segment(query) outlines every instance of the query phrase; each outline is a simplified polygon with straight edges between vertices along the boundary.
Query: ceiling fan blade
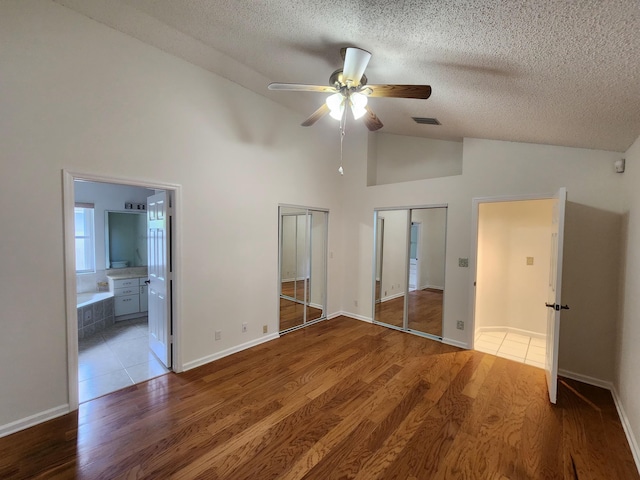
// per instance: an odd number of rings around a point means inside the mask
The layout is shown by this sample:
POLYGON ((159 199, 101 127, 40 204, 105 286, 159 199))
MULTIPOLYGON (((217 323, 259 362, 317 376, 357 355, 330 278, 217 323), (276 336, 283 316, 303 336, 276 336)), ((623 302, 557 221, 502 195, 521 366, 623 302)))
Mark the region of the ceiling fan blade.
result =
POLYGON ((431 87, 428 85, 366 85, 360 92, 372 97, 383 97, 404 98, 427 99, 431 96, 431 87))
POLYGON ((310 126, 317 122, 321 118, 327 114, 330 110, 326 103, 323 103, 321 107, 320 107, 305 120, 301 125, 307 127, 305 126, 310 126))
POLYGON ((360 85, 361 79, 368 64, 371 57, 370 53, 361 49, 353 47, 348 47, 346 51, 343 70, 343 78, 345 83, 350 80, 352 86, 356 86, 360 85))
POLYGON ((383 127, 382 123, 375 113, 372 110, 369 106, 366 106, 367 113, 362 117, 366 127, 371 131, 376 131, 383 127))
POLYGON ((307 91, 323 93, 335 93, 338 91, 332 86, 325 86, 313 85, 301 84, 279 83, 271 83, 268 87, 269 90, 301 91, 307 91))

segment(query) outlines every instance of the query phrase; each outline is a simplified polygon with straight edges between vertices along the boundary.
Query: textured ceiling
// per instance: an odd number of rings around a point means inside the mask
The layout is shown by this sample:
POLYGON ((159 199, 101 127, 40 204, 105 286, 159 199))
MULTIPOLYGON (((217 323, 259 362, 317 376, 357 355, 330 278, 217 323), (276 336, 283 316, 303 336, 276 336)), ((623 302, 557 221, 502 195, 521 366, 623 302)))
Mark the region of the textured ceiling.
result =
MULTIPOLYGON (((469 0, 465 1, 435 0, 353 0, 349 3, 326 0, 56 0, 60 4, 232 80, 299 112, 301 121, 324 101, 324 95, 311 93, 273 92, 266 90, 269 82, 328 84, 329 75, 343 64, 338 51, 342 46, 357 46, 373 53, 366 74, 370 83, 430 84, 434 90, 430 100, 374 98, 369 103, 386 126, 380 132, 448 139, 471 137, 625 151, 640 134, 640 0, 469 0), (410 116, 437 117, 442 126, 414 124, 410 116)), ((329 125, 333 120, 327 117, 318 124, 329 125)))

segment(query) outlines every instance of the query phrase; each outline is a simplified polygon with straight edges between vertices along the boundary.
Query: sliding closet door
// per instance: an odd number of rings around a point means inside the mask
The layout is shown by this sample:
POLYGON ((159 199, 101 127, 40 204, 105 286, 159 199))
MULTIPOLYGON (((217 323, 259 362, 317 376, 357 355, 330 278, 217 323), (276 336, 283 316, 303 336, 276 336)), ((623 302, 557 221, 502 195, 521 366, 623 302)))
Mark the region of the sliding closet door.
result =
POLYGON ((407 287, 407 243, 408 235, 407 228, 408 210, 389 210, 376 212, 376 256, 377 260, 375 269, 374 288, 376 298, 374 310, 374 321, 398 328, 404 328, 405 291, 407 287))
POLYGON ((441 339, 442 335, 447 206, 434 206, 417 208, 376 210, 374 220, 374 275, 373 282, 374 304, 374 322, 405 331, 431 337, 441 339))
POLYGON ((301 327, 310 322, 326 318, 326 288, 328 212, 300 207, 281 206, 279 215, 280 227, 280 289, 279 293, 280 309, 280 332, 301 327))
POLYGON ((407 310, 408 324, 408 329, 442 338, 443 305, 444 293, 446 228, 447 208, 443 207, 433 208, 411 209, 411 235, 409 261, 410 269, 410 288, 408 294, 408 306, 407 310))

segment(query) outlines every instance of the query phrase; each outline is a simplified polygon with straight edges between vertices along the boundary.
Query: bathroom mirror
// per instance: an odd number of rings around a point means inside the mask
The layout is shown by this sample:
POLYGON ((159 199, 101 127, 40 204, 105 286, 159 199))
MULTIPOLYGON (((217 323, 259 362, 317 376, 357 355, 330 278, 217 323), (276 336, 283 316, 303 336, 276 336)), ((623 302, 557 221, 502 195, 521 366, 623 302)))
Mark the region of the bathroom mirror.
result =
POLYGON ((298 207, 281 206, 279 210, 279 271, 280 331, 287 331, 303 326, 308 323, 326 317, 326 274, 327 226, 328 212, 298 207))
POLYGON ((146 212, 130 211, 105 211, 105 226, 106 268, 122 268, 142 266, 147 266, 147 217, 146 212))
POLYGON ((374 277, 373 281, 374 313, 374 322, 398 329, 439 339, 442 339, 442 327, 444 298, 447 206, 434 206, 408 209, 376 210, 374 220, 374 277))

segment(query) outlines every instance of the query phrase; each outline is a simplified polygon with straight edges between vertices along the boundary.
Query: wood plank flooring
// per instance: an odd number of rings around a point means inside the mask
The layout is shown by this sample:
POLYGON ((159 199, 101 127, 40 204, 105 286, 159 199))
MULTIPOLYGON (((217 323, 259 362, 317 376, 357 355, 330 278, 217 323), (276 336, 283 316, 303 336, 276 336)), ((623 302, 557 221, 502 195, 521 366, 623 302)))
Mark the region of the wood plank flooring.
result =
POLYGON ((569 380, 560 380, 558 406, 548 404, 544 374, 540 369, 479 352, 462 350, 430 340, 340 316, 181 374, 169 374, 83 404, 77 412, 0 439, 0 478, 115 479, 151 478, 208 479, 575 479, 590 479, 640 479, 609 392, 569 380))
MULTIPOLYGON (((408 316, 409 328, 418 331, 442 337, 443 292, 440 290, 424 289, 409 292, 408 303, 408 316)), ((376 303, 376 310, 375 314, 376 321, 399 327, 403 326, 404 297, 399 297, 394 299, 379 303, 376 303)))

